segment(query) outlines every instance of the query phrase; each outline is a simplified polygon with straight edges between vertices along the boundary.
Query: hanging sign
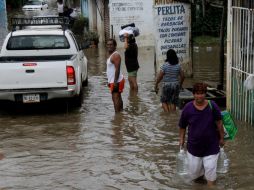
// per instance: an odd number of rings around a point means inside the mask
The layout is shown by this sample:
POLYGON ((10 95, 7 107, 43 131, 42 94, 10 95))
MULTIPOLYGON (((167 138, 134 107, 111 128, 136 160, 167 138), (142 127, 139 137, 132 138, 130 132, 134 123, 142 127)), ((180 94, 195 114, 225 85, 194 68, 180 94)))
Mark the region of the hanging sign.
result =
POLYGON ((154 5, 154 16, 155 36, 156 62, 158 66, 162 65, 166 57, 166 51, 173 48, 176 52, 180 62, 185 72, 188 75, 192 73, 190 63, 191 65, 190 52, 190 45, 191 17, 190 5, 185 3, 172 3, 168 4, 161 4, 163 5, 158 4, 154 5))

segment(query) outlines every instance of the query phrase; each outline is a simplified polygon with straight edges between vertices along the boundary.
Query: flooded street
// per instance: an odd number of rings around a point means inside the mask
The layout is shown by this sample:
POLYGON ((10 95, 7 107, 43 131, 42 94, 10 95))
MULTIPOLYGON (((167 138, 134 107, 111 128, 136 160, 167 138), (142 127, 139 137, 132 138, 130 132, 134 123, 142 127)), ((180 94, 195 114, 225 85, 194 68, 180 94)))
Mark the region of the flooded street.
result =
MULTIPOLYGON (((85 50, 89 60, 89 85, 84 90, 83 106, 79 109, 69 109, 65 102, 38 106, 6 106, 0 110, 0 148, 5 157, 0 162, 0 188, 8 190, 62 189, 98 190, 131 189, 135 190, 142 189, 150 190, 161 189, 205 189, 204 185, 197 184, 189 185, 175 173, 176 165, 176 154, 178 150, 178 121, 180 114, 179 109, 176 113, 164 114, 160 106, 159 97, 153 92, 154 82, 153 48, 140 48, 140 63, 141 67, 138 76, 139 92, 137 96, 130 94, 128 81, 123 95, 124 109, 122 113, 115 115, 110 93, 107 87, 105 57, 105 52, 103 48, 85 50)), ((230 169, 229 173, 218 177, 217 189, 252 189, 254 184, 253 180, 254 163, 253 159, 254 153, 252 148, 254 144, 253 136, 254 132, 253 128, 239 123, 239 132, 235 140, 227 143, 226 150, 230 159, 230 169)), ((125 65, 122 65, 123 71, 126 75, 125 65)))
MULTIPOLYGON (((85 51, 88 60, 89 84, 84 88, 83 103, 81 108, 72 108, 64 101, 40 105, 27 105, 26 106, 0 103, 0 152, 5 156, 0 162, 0 190, 7 190, 181 190, 199 190, 208 189, 202 184, 190 184, 176 174, 176 155, 179 151, 178 140, 178 121, 182 110, 170 114, 163 113, 160 102, 160 97, 153 91, 155 81, 154 54, 153 47, 139 48, 140 69, 138 75, 139 94, 135 95, 130 93, 127 79, 126 86, 122 95, 124 106, 123 112, 115 114, 110 92, 107 86, 106 72, 106 55, 105 48, 101 47, 97 49, 91 48, 85 51)), ((227 174, 219 175, 215 190, 252 190, 254 185, 253 177, 254 169, 254 128, 244 123, 238 122, 239 130, 234 141, 227 141, 225 149, 230 160, 230 168, 227 174)), ((208 50, 203 47, 194 53, 193 79, 186 79, 184 86, 189 88, 194 81, 210 81, 219 82, 218 46, 208 50)), ((122 63, 123 74, 127 77, 127 73, 124 63, 122 63)), ((56 14, 56 9, 49 9, 48 14, 56 14)), ((16 13, 22 15, 22 11, 16 13)), ((123 48, 120 52, 123 56, 123 48)))

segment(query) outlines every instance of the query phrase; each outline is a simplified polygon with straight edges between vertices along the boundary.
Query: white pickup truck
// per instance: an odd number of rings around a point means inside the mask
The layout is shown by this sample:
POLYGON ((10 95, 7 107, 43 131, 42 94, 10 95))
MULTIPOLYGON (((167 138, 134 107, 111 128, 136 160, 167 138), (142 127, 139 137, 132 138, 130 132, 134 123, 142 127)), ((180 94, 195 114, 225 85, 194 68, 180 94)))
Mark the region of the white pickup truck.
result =
POLYGON ((65 29, 63 17, 56 17, 51 19, 42 19, 38 18, 34 19, 16 18, 13 25, 22 29, 10 32, 4 41, 0 55, 0 100, 7 100, 26 103, 32 103, 46 101, 51 99, 66 98, 72 98, 75 103, 79 103, 82 93, 82 87, 87 85, 88 81, 87 60, 84 54, 83 50, 85 47, 77 43, 74 34, 69 30, 65 29), (60 20, 61 25, 55 24, 60 20))

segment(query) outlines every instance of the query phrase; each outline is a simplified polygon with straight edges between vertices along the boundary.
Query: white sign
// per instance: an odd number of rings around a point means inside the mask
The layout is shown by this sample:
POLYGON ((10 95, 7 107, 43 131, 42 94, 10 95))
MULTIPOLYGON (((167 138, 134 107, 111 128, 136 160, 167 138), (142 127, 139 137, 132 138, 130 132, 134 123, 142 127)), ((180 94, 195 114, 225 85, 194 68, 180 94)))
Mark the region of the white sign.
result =
POLYGON ((158 5, 154 6, 154 12, 155 32, 156 54, 156 61, 158 66, 162 65, 166 57, 166 52, 170 49, 174 49, 177 53, 178 58, 184 69, 185 73, 191 72, 190 69, 190 65, 191 61, 190 56, 190 38, 191 22, 190 20, 191 16, 190 5, 182 3, 171 3, 173 4, 158 5))
MULTIPOLYGON (((110 0, 109 4, 110 12, 110 24, 113 28, 113 36, 114 34, 116 40, 119 41, 119 31, 121 30, 121 26, 132 23, 135 23, 136 28, 139 28, 140 33, 140 37, 139 35, 136 40, 137 40, 139 46, 153 46, 154 44, 154 38, 153 31, 154 33, 153 24, 153 13, 152 15, 153 9, 153 5, 151 0, 145 0, 147 1, 141 0, 110 0)), ((118 42, 118 46, 123 46, 123 43, 118 42)))

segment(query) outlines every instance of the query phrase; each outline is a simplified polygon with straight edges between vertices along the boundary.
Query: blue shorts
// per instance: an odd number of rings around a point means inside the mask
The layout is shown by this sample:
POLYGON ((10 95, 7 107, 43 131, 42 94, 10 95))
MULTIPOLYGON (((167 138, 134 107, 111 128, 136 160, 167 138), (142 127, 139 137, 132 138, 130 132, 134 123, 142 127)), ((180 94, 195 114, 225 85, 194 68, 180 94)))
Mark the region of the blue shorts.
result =
POLYGON ((163 103, 167 103, 171 104, 178 105, 179 100, 180 86, 179 82, 163 82, 162 87, 161 100, 160 98, 162 104, 163 103))

